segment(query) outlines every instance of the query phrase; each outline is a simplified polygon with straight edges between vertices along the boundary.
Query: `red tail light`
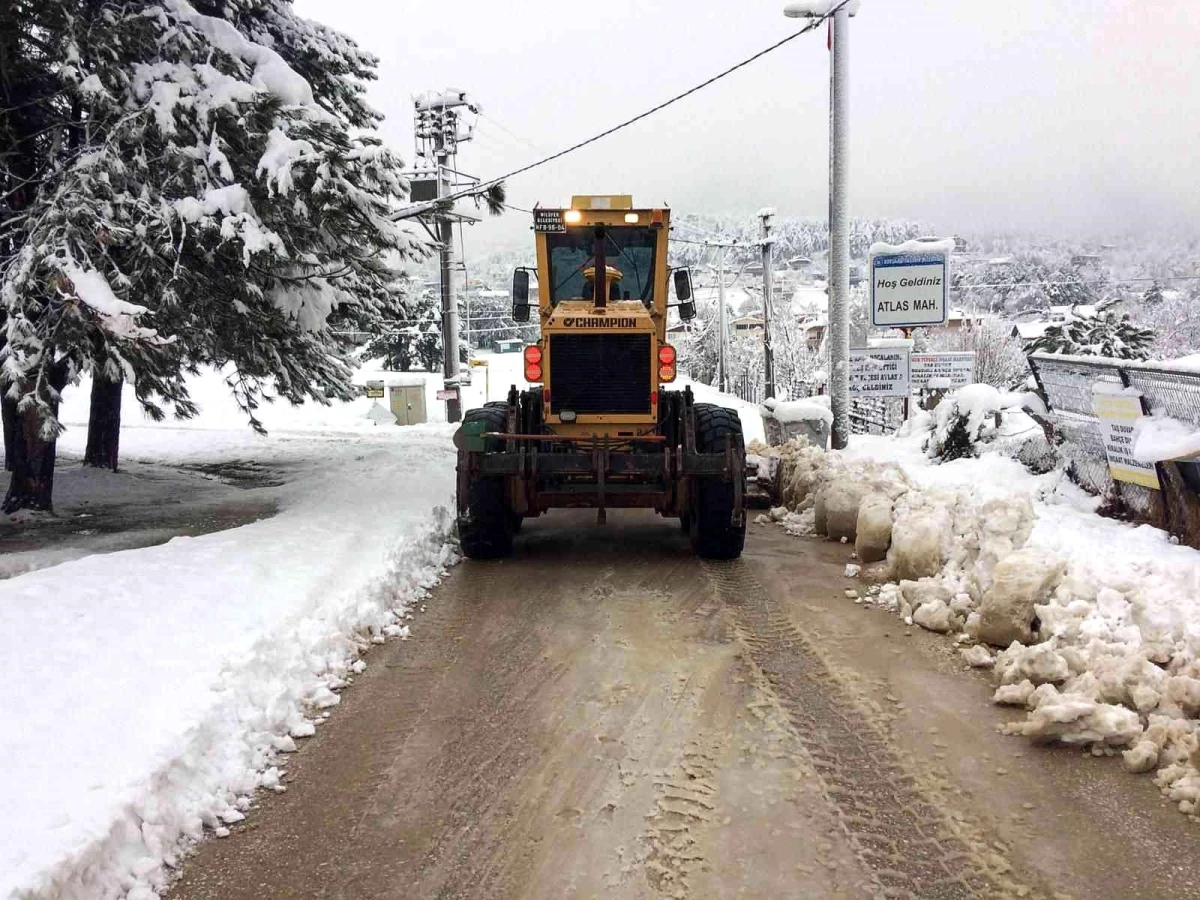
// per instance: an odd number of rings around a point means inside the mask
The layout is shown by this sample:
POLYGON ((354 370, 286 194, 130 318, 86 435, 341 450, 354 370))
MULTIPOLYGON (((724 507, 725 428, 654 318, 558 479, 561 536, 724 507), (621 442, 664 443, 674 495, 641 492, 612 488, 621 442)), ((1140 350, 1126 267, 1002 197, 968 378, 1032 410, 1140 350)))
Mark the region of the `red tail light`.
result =
POLYGON ((540 365, 536 364, 527 364, 525 367, 525 379, 531 382, 540 381, 542 377, 542 369, 540 365))
POLYGON ((676 361, 676 351, 672 346, 664 344, 659 347, 658 354, 659 363, 665 366, 673 366, 676 361))
POLYGON ((543 354, 539 345, 529 345, 524 350, 524 360, 527 366, 540 364, 543 358, 543 354))

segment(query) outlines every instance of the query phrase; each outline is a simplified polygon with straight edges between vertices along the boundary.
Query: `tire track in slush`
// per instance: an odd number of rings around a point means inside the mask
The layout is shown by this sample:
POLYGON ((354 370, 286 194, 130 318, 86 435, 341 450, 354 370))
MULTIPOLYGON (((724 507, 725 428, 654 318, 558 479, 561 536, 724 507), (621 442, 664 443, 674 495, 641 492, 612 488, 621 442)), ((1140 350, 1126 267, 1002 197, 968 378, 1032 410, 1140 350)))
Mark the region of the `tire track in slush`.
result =
POLYGON ((967 843, 955 834, 945 816, 925 797, 883 734, 856 704, 850 692, 840 685, 813 645, 775 603, 742 560, 703 563, 705 572, 721 600, 735 613, 737 633, 748 657, 784 710, 799 742, 806 750, 854 852, 874 881, 878 897, 900 900, 975 900, 979 898, 1036 896, 1028 887, 988 871, 967 843))

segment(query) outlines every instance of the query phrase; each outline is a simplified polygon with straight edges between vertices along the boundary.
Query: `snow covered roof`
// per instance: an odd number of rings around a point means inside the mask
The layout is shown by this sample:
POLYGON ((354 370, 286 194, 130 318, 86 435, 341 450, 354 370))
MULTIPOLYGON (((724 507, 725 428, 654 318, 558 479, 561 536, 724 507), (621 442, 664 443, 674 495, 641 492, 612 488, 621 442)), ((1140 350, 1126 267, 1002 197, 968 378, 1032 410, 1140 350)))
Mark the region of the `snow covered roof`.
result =
POLYGON ((871 245, 867 255, 871 256, 906 253, 943 253, 950 256, 956 247, 953 238, 944 239, 930 238, 919 238, 894 245, 883 242, 877 242, 871 245))

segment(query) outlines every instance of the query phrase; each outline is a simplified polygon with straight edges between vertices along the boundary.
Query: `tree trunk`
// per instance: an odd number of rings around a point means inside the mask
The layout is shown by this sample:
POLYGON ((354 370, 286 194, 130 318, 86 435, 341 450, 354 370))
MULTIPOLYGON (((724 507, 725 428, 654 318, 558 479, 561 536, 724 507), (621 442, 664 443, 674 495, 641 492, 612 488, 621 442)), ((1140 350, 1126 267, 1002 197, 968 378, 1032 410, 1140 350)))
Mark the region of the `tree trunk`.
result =
POLYGON ((101 366, 93 374, 86 448, 83 463, 84 465, 110 469, 115 472, 118 468, 122 389, 123 379, 112 381, 106 378, 101 366))
POLYGON ((0 411, 2 411, 5 461, 5 468, 8 472, 14 469, 14 460, 20 427, 16 401, 7 398, 7 388, 0 384, 0 390, 4 391, 4 396, 0 398, 0 411))
MULTIPOLYGON (((41 433, 43 423, 36 406, 31 406, 27 411, 18 413, 16 433, 13 447, 10 485, 0 510, 7 514, 22 510, 52 511, 53 480, 56 455, 56 439, 46 441, 41 433)), ((66 384, 67 372, 65 365, 51 375, 51 383, 56 391, 61 391, 66 384)), ((52 403, 52 410, 56 416, 58 403, 52 403)))

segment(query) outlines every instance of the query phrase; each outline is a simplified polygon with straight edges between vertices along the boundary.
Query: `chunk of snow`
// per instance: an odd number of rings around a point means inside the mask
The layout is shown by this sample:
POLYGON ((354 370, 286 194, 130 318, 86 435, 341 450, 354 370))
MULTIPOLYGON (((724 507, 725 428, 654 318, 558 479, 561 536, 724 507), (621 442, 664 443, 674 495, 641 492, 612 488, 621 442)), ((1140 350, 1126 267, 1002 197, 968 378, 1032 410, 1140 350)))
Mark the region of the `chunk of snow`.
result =
POLYGON ((995 658, 989 649, 985 646, 981 644, 977 644, 969 648, 959 651, 964 660, 969 665, 976 668, 989 668, 993 666, 995 662, 995 658))
POLYGON ((886 559, 892 536, 892 518, 893 502, 886 494, 873 493, 866 496, 860 504, 856 526, 855 548, 858 558, 865 563, 877 562, 886 559))
POLYGON ((954 612, 943 600, 937 599, 922 604, 913 614, 914 623, 928 630, 940 633, 946 633, 954 629, 956 624, 954 612))
POLYGON ((1035 550, 1025 549, 1011 553, 996 565, 991 586, 985 594, 978 610, 980 617, 972 632, 976 640, 998 646, 1007 646, 1014 641, 1029 643, 1037 638, 1032 626, 1037 618, 1035 605, 1043 602, 1063 578, 1067 567, 1066 561, 1054 555, 1035 550))
POLYGON ((67 260, 60 263, 61 270, 70 280, 79 299, 95 311, 106 317, 129 316, 138 316, 148 311, 146 307, 124 301, 117 298, 107 280, 100 272, 94 269, 83 269, 71 260, 67 260))
POLYGON ((1200 430, 1194 425, 1165 416, 1143 416, 1135 421, 1134 427, 1132 456, 1140 462, 1151 463, 1200 456, 1200 430))
POLYGON ((292 170, 299 161, 319 159, 316 150, 310 141, 290 138, 281 127, 276 127, 269 133, 266 147, 256 169, 256 177, 264 178, 270 193, 285 196, 289 193, 293 185, 292 170))

